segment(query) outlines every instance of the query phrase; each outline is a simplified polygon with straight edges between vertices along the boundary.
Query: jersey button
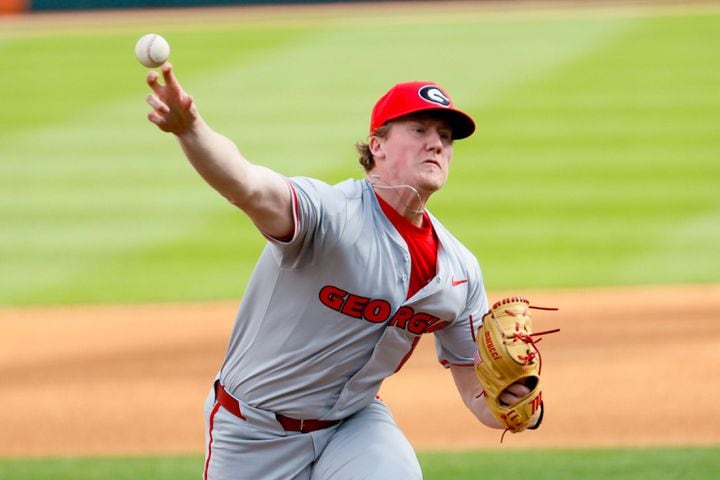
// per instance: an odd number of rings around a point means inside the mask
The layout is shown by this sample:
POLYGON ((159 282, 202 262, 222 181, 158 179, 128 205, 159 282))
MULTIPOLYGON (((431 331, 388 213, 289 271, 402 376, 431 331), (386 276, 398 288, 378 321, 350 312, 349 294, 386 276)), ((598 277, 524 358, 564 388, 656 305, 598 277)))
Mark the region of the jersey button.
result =
POLYGON ((402 274, 401 277, 401 279, 403 282, 407 280, 407 276, 406 274, 402 274))

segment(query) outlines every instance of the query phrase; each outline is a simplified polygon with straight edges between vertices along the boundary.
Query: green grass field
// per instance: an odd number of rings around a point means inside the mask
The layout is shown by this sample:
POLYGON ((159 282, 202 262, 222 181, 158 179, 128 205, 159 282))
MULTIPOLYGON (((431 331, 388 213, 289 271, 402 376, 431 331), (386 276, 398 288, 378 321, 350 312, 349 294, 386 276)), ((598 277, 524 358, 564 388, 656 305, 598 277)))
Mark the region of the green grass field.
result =
MULTIPOLYGON (((565 450, 454 452, 426 452, 418 454, 426 480, 507 480, 511 478, 527 478, 542 480, 716 480, 720 471, 717 459, 720 448, 703 448, 565 450)), ((0 459, 0 480, 20 479, 27 480, 129 480, 142 479, 165 480, 188 480, 200 478, 203 458, 195 456, 175 456, 171 457, 54 459, 18 460, 0 459)))
POLYGON ((310 175, 331 182, 361 175, 352 144, 365 138, 370 106, 393 82, 410 79, 432 79, 447 87, 460 106, 475 116, 479 128, 474 138, 458 143, 449 185, 432 199, 430 208, 479 256, 489 288, 564 287, 601 285, 717 282, 720 278, 720 161, 720 71, 716 63, 720 32, 719 10, 680 10, 675 14, 617 8, 613 10, 557 10, 489 14, 482 9, 408 15, 400 10, 341 17, 301 15, 283 21, 227 19, 195 26, 184 22, 134 23, 128 19, 75 29, 67 21, 42 28, 11 28, 0 31, 1 76, 0 143, 0 305, 219 299, 240 297, 263 241, 246 219, 204 184, 184 160, 174 140, 146 121, 144 70, 133 56, 134 41, 145 31, 159 31, 171 41, 175 68, 209 123, 236 141, 248 158, 290 175, 310 175))
MULTIPOLYGON (((144 70, 133 57, 134 41, 148 30, 163 34, 170 42, 177 73, 210 124, 237 142, 248 158, 290 175, 310 175, 331 182, 362 175, 352 145, 365 137, 371 104, 394 82, 416 78, 439 81, 478 122, 478 134, 458 144, 449 185, 433 198, 429 208, 479 256, 490 289, 720 282, 720 79, 716 46, 720 45, 720 8, 662 10, 618 7, 610 9, 491 12, 478 8, 427 13, 389 10, 344 16, 278 16, 283 20, 230 18, 206 23, 119 20, 76 28, 70 23, 0 29, 0 306, 225 299, 239 299, 263 242, 249 222, 203 183, 186 163, 173 139, 146 121, 144 70)), ((522 464, 518 452, 420 453, 427 479, 718 479, 718 447, 665 449, 530 451, 522 464)), ((150 457, 144 458, 0 459, 0 479, 198 479, 199 457, 150 457)))

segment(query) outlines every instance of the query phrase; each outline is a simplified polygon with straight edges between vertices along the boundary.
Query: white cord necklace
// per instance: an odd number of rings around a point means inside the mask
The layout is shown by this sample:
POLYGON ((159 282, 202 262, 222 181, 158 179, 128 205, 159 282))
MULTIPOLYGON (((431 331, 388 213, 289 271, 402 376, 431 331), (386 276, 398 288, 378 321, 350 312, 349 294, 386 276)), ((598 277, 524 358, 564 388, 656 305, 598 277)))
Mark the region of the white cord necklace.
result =
POLYGON ((371 185, 375 188, 395 190, 404 188, 408 188, 414 193, 417 198, 418 202, 422 208, 421 210, 414 209, 410 207, 408 203, 405 203, 405 208, 409 211, 417 215, 424 215, 424 204, 421 196, 415 187, 407 184, 389 185, 377 185, 375 181, 382 181, 379 175, 370 175, 368 179, 371 185))

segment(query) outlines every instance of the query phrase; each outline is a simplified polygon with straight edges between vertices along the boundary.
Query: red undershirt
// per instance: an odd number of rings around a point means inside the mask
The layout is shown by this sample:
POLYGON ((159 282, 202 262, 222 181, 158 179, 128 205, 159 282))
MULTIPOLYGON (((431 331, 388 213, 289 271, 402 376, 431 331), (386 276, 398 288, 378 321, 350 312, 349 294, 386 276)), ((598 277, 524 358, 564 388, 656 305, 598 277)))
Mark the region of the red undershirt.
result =
POLYGON ((400 234, 407 244, 411 260, 411 273, 407 298, 411 297, 428 283, 436 275, 438 240, 427 212, 423 213, 422 227, 417 227, 401 215, 378 195, 376 195, 379 203, 386 216, 400 234))

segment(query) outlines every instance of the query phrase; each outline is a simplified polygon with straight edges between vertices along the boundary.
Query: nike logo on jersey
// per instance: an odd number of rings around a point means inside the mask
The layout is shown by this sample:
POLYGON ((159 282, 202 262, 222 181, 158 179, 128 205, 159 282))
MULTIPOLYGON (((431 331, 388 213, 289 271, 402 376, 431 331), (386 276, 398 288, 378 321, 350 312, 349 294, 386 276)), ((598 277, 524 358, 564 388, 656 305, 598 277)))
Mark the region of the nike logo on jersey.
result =
POLYGON ((455 280, 453 276, 452 282, 452 286, 458 286, 467 282, 468 282, 468 279, 455 280))

